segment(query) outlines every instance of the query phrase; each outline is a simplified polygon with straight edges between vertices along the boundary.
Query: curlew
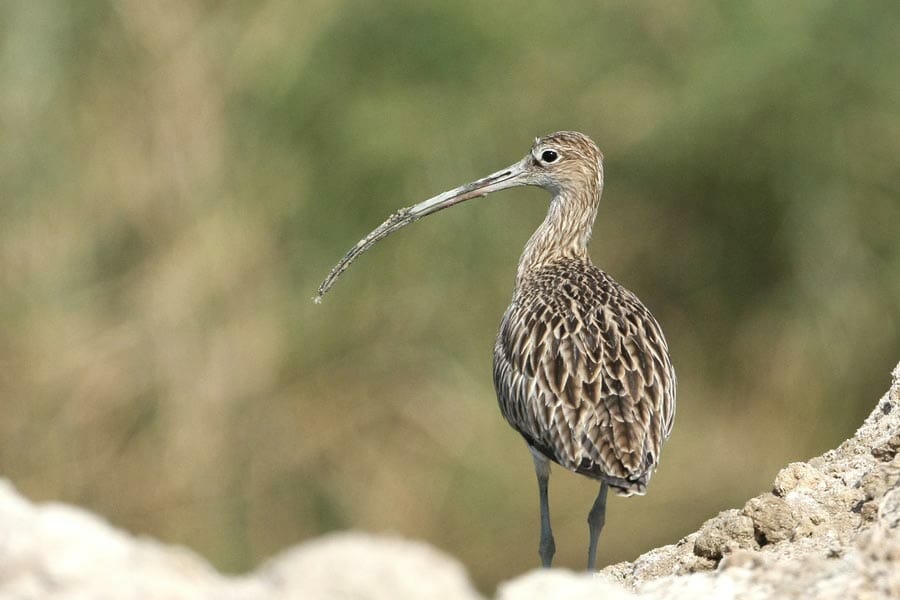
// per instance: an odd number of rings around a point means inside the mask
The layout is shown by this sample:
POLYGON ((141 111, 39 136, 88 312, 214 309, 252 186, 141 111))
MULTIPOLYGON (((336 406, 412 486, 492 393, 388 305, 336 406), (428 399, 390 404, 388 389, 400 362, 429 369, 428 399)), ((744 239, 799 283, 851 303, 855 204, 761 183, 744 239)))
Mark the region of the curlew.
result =
POLYGON ((548 485, 551 462, 600 482, 599 492, 588 515, 589 535, 587 569, 595 569, 598 538, 603 527, 609 488, 624 496, 644 494, 650 477, 658 464, 661 447, 671 432, 675 411, 676 379, 664 335, 657 321, 637 297, 592 263, 587 250, 603 187, 603 155, 592 140, 579 132, 559 132, 537 139, 524 159, 502 170, 399 211, 350 250, 322 283, 315 299, 317 303, 351 262, 368 248, 397 229, 450 206, 500 190, 523 185, 542 187, 553 195, 547 216, 530 238, 519 261, 512 301, 502 318, 493 355, 494 383, 502 416, 526 441, 533 459, 539 490, 540 518, 539 555, 544 567, 550 567, 555 549, 549 514, 548 485))

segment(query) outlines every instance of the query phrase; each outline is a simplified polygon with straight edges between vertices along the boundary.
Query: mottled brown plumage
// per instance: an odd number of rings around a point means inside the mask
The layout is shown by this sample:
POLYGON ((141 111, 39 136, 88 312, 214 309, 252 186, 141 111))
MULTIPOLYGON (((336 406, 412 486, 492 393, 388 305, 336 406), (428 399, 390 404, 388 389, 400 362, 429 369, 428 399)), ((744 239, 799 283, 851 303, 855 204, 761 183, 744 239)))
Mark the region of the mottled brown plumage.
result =
POLYGON ((671 430, 674 413, 674 374, 660 327, 638 298, 592 264, 574 259, 559 259, 524 274, 501 324, 494 351, 494 380, 502 414, 527 442, 545 456, 572 471, 608 482, 613 488, 627 495, 644 493, 651 474, 658 461, 661 445, 671 430))
POLYGON ((659 459, 662 444, 670 434, 675 412, 675 375, 662 329, 637 297, 591 263, 587 250, 603 186, 603 156, 592 140, 579 132, 559 132, 536 139, 528 155, 517 163, 484 178, 399 211, 350 250, 319 287, 318 302, 352 261, 376 242, 409 223, 463 201, 513 186, 530 185, 544 188, 553 195, 546 219, 530 238, 519 262, 512 302, 503 317, 494 350, 494 381, 501 411, 509 423, 524 437, 532 452, 540 491, 541 537, 539 552, 544 566, 550 566, 555 549, 550 523, 548 495, 549 460, 601 482, 600 491, 588 517, 590 534, 588 569, 595 567, 597 539, 605 521, 606 495, 609 486, 624 495, 643 494, 659 459))
POLYGON ((576 132, 560 132, 536 141, 531 153, 539 166, 541 154, 551 149, 559 158, 544 167, 557 183, 547 218, 531 238, 520 261, 513 299, 503 318, 494 351, 494 380, 500 406, 508 422, 540 453, 569 470, 605 481, 622 494, 642 494, 657 463, 662 443, 670 434, 675 410, 675 376, 664 336, 657 322, 637 297, 591 263, 587 248, 603 185, 602 155, 590 139, 576 132))

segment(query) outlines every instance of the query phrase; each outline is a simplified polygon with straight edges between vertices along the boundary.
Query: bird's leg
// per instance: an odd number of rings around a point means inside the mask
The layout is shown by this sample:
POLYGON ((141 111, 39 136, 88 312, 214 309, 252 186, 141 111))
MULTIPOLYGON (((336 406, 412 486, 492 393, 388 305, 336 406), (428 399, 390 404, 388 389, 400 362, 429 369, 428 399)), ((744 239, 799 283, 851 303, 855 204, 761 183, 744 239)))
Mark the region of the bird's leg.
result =
POLYGON ((608 485, 604 480, 601 485, 598 495, 588 516, 589 534, 589 541, 588 560, 587 571, 595 571, 597 543, 600 533, 605 523, 606 502, 608 490, 608 485))
POLYGON ((540 503, 540 523, 541 529, 540 533, 539 554, 544 568, 550 568, 555 552, 555 543, 552 532, 550 521, 548 494, 548 484, 550 469, 549 460, 533 448, 530 448, 533 457, 539 489, 540 503))

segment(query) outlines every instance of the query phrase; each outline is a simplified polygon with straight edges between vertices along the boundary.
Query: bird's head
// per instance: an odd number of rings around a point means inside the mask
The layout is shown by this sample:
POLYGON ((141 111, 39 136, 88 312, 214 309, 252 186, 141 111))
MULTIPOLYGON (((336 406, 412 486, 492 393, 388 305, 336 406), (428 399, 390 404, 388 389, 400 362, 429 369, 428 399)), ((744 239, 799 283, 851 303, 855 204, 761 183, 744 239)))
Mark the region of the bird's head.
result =
POLYGON ((424 201, 410 208, 411 213, 417 217, 425 216, 467 200, 501 190, 519 186, 535 186, 543 188, 555 196, 587 196, 589 201, 595 202, 602 186, 603 170, 603 155, 595 143, 586 135, 571 131, 561 131, 535 139, 530 152, 518 162, 492 174, 424 201))
POLYGON ((535 185, 543 188, 556 195, 586 189, 595 191, 597 183, 602 183, 603 155, 594 142, 587 136, 578 132, 563 131, 536 138, 529 154, 522 161, 522 181, 527 185, 535 185))

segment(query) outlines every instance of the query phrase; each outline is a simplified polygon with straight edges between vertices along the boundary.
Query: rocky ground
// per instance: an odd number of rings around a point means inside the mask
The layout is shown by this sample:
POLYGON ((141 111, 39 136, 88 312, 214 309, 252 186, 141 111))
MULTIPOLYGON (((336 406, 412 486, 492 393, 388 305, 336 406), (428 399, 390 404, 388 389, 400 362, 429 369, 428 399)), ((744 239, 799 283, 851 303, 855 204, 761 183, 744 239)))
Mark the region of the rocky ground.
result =
MULTIPOLYGON (((742 508, 725 511, 707 521, 699 530, 673 544, 647 552, 632 563, 615 564, 594 575, 557 570, 538 570, 501 585, 496 597, 506 600, 541 598, 668 599, 721 598, 761 599, 778 598, 900 598, 900 364, 891 387, 853 437, 831 451, 804 463, 791 463, 777 474, 771 490, 747 501, 742 508)), ((139 598, 248 600, 361 598, 374 599, 480 599, 459 562, 422 543, 357 533, 338 534, 307 542, 285 552, 245 577, 222 576, 195 553, 115 530, 98 517, 76 507, 56 504, 34 505, 17 493, 11 484, 0 480, 0 598, 47 599, 139 598)))

